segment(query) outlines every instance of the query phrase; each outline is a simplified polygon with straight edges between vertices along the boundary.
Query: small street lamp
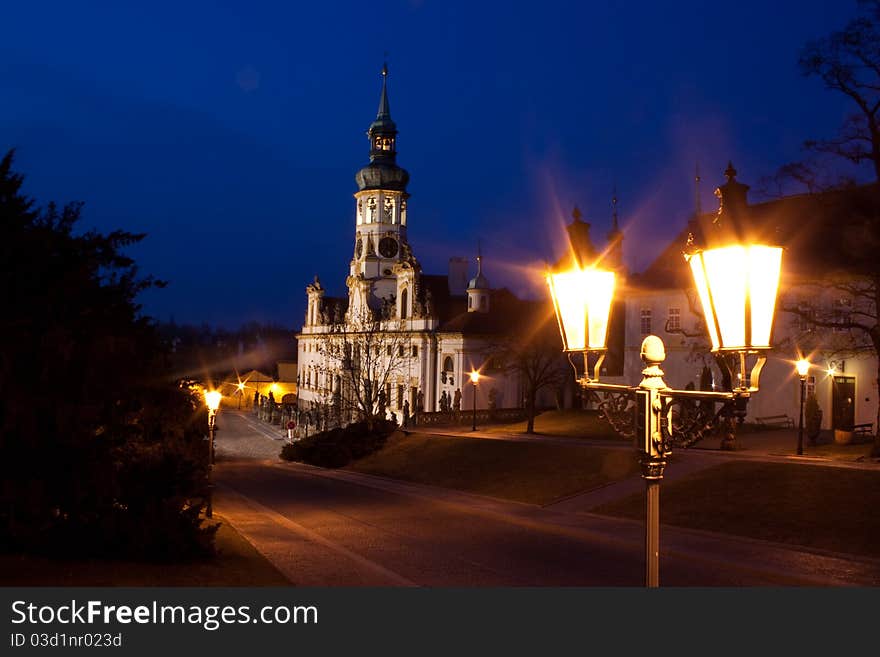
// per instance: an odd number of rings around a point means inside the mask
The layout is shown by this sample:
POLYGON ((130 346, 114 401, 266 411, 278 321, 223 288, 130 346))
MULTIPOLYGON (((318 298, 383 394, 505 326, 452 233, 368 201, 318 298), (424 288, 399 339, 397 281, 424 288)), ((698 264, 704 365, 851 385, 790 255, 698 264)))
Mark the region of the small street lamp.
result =
POLYGON ((797 455, 803 455, 804 410, 806 382, 811 363, 805 359, 799 359, 796 363, 795 367, 800 380, 800 405, 798 431, 797 455))
POLYGON ((237 384, 238 396, 238 409, 241 410, 241 403, 245 388, 245 384, 241 381, 237 384))
POLYGON ((472 370, 469 375, 470 376, 470 380, 473 386, 473 416, 472 431, 476 431, 476 412, 477 386, 479 382, 480 378, 480 374, 477 370, 472 370))
POLYGON ((216 416, 223 395, 219 391, 213 390, 205 392, 205 400, 208 408, 209 450, 209 474, 208 495, 206 507, 206 517, 212 518, 213 514, 213 474, 215 450, 214 440, 216 427, 215 424, 216 416))
POLYGON ((606 351, 609 316, 615 288, 615 273, 591 267, 548 273, 547 278, 565 352, 582 352, 584 359, 584 375, 578 381, 585 390, 605 394, 599 405, 600 412, 619 433, 634 438, 646 487, 646 528, 645 533, 646 587, 659 587, 659 487, 673 443, 686 448, 698 441, 711 429, 721 425, 732 433, 734 416, 744 416, 748 397, 758 390, 758 379, 769 349, 781 263, 781 247, 736 244, 704 250, 695 248, 689 239, 690 250, 686 255, 702 305, 714 353, 736 355, 736 359, 719 359, 730 364, 730 379, 736 387, 728 392, 673 390, 665 384, 660 366, 665 359, 665 348, 660 337, 649 335, 643 340, 640 355, 645 364, 642 381, 636 386, 599 383, 599 376, 606 351), (697 400, 711 403, 697 405, 697 410, 685 412, 697 400), (746 365, 749 357, 755 357, 755 363, 749 374, 746 365), (672 411, 676 404, 683 410, 675 417, 672 411), (591 373, 590 354, 597 356, 591 373), (721 410, 715 413, 715 402, 723 404, 721 410))

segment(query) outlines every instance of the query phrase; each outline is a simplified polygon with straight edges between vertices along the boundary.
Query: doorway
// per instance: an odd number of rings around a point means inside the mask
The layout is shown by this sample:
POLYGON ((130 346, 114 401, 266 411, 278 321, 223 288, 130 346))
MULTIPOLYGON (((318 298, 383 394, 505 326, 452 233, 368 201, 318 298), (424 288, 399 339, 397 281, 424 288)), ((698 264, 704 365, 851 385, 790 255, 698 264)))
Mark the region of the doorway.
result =
POLYGON ((855 377, 834 376, 832 380, 832 429, 852 429, 854 422, 855 377))

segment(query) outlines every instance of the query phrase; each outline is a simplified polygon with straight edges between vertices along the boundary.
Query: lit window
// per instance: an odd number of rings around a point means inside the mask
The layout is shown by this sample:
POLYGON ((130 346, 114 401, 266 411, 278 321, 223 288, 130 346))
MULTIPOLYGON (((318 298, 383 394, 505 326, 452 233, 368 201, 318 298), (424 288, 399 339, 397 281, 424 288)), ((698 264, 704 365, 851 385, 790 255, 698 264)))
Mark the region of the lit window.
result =
POLYGON ((640 331, 642 335, 648 335, 652 333, 652 313, 651 309, 641 309, 640 314, 640 331))
POLYGON ((806 384, 805 388, 806 396, 815 395, 816 389, 816 380, 815 376, 808 376, 806 380, 806 384))
POLYGON ((667 331, 677 331, 681 329, 681 308, 671 307, 668 309, 667 326, 667 331))

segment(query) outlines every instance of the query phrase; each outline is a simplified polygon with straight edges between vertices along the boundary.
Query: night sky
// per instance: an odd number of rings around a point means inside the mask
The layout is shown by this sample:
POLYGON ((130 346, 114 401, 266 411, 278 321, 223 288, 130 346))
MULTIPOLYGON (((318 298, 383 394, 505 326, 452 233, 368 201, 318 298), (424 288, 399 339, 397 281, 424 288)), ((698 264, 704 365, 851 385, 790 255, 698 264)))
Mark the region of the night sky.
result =
POLYGON ((749 184, 800 156, 803 140, 832 135, 849 108, 846 101, 798 72, 797 57, 804 43, 840 27, 856 13, 856 0, 696 2, 561 3, 491 3, 414 0, 387 2, 29 2, 5 3, 0 26, 0 151, 17 148, 16 168, 27 175, 25 191, 42 202, 83 200, 83 227, 147 232, 147 240, 131 250, 144 272, 168 280, 170 287, 143 295, 144 311, 162 320, 208 322, 234 329, 247 320, 274 321, 295 329, 303 323, 306 286, 316 273, 333 294, 342 294, 353 248, 355 171, 368 162, 367 128, 376 114, 381 86, 380 71, 387 52, 391 113, 400 131, 398 163, 410 172, 409 238, 426 273, 445 273, 449 256, 474 256, 480 240, 490 282, 528 294, 530 269, 559 254, 563 226, 576 202, 601 243, 610 225, 612 189, 617 186, 627 263, 637 271, 672 238, 694 208, 694 163, 701 164, 703 209, 715 207, 712 191, 730 158, 749 184))

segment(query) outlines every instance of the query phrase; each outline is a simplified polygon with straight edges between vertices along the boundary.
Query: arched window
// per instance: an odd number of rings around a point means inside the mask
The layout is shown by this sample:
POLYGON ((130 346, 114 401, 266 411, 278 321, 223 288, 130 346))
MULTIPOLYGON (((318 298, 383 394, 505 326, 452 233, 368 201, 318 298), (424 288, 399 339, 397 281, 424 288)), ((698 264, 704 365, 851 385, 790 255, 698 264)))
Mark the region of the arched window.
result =
POLYGON ((400 319, 407 319, 408 297, 408 291, 405 287, 401 294, 400 301, 400 319))
POLYGON ((454 369, 453 360, 450 356, 447 356, 444 361, 443 368, 444 372, 452 373, 454 369))

